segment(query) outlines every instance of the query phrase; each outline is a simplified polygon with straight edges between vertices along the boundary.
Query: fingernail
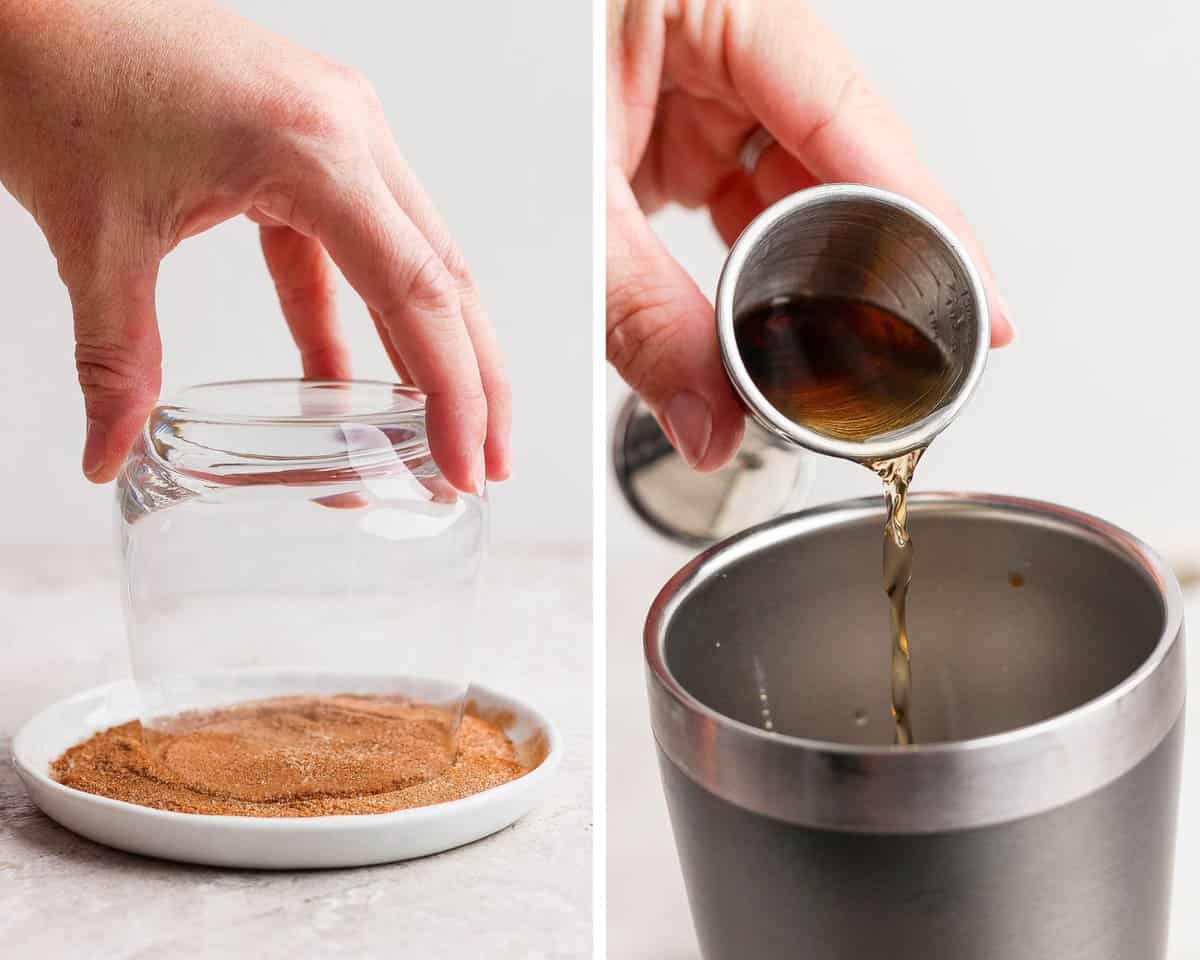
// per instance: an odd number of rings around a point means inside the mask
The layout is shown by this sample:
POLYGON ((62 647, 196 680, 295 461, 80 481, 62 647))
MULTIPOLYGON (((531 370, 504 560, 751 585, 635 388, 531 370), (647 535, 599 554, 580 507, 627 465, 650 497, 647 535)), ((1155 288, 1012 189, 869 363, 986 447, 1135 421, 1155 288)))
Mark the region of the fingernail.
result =
MULTIPOLYGON (((511 451, 507 444, 496 443, 490 458, 494 461, 491 465, 487 474, 488 478, 495 482, 502 482, 510 479, 512 471, 511 460, 511 451)), ((488 459, 485 446, 485 465, 488 459)))
POLYGON ((477 495, 483 496, 485 487, 486 475, 484 448, 480 447, 476 455, 472 475, 472 483, 474 491, 477 495))
POLYGON ((690 467, 695 467, 704 458, 710 443, 712 427, 712 416, 708 405, 704 399, 689 391, 683 391, 675 396, 667 405, 664 414, 668 429, 676 446, 690 467))
POLYGON ((87 422, 85 444, 82 461, 82 468, 85 475, 90 478, 103 468, 104 462, 104 446, 106 434, 105 427, 99 422, 89 418, 87 422))
POLYGON ((1010 342, 1015 342, 1017 338, 1017 330, 1012 320, 1008 302, 1004 296, 997 294, 996 301, 998 307, 1001 314, 1009 324, 1011 335, 1010 342))

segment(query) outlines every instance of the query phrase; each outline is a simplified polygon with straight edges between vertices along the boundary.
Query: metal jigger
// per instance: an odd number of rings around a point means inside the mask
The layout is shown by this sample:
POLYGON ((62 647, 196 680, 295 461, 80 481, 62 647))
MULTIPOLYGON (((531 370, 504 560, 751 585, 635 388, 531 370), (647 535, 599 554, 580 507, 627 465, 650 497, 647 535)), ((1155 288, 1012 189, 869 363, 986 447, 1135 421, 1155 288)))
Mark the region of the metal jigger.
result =
POLYGON ((926 446, 961 412, 982 377, 990 340, 988 305, 981 279, 964 246, 944 224, 925 208, 895 193, 859 184, 831 184, 796 192, 773 205, 756 217, 732 245, 719 281, 715 307, 718 339, 728 378, 751 415, 767 432, 816 453, 867 463, 895 457, 926 446), (894 313, 925 334, 940 349, 952 372, 932 411, 885 434, 854 441, 831 437, 785 416, 768 401, 751 378, 743 362, 734 332, 740 316, 780 297, 807 296, 835 297, 874 304, 894 313))

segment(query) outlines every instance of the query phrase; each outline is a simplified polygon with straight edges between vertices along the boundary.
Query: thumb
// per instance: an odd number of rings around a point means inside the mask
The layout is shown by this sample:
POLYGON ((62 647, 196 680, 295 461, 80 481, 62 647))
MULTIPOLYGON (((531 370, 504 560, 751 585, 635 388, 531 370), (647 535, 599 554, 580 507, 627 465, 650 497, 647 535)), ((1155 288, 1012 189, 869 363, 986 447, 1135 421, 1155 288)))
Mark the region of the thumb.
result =
POLYGON ((76 364, 87 417, 87 433, 83 455, 83 473, 93 482, 102 483, 113 480, 157 399, 161 382, 161 349, 154 304, 155 268, 144 274, 130 277, 109 278, 71 289, 76 345, 76 364))
POLYGON ((654 413, 672 443, 691 467, 707 472, 723 466, 739 448, 744 428, 744 413, 726 377, 720 356, 712 305, 651 230, 624 176, 612 169, 609 177, 607 223, 606 339, 608 359, 654 413))

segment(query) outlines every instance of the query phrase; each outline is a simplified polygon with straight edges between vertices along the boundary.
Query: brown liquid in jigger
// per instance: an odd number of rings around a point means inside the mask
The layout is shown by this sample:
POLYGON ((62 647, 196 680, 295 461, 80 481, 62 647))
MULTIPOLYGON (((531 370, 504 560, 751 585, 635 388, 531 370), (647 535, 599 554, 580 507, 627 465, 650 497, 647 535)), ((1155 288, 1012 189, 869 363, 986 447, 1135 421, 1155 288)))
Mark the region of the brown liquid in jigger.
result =
POLYGON ((776 299, 739 317, 735 332, 738 349, 749 376, 766 398, 786 418, 837 440, 864 441, 913 423, 932 412, 945 393, 953 373, 942 351, 926 334, 896 314, 865 302, 827 297, 790 297, 776 299))
MULTIPOLYGON (((767 400, 786 418, 832 438, 863 442, 910 425, 935 410, 953 379, 950 364, 935 343, 919 329, 886 309, 859 301, 831 297, 799 296, 776 299, 739 317, 735 333, 740 354, 749 376, 767 400)), ((911 673, 905 606, 912 572, 913 546, 907 529, 906 496, 918 461, 924 451, 923 447, 898 457, 864 464, 882 477, 887 514, 884 531, 883 565, 884 587, 889 600, 892 648, 891 691, 896 744, 914 743, 911 722, 911 673)))

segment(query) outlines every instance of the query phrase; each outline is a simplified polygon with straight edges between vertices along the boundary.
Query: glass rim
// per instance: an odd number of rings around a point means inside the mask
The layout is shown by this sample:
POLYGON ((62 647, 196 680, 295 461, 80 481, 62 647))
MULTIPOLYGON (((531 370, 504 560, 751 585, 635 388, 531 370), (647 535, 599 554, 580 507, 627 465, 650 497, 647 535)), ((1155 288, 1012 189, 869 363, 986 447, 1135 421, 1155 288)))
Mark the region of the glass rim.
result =
POLYGON ((151 412, 151 420, 159 410, 170 409, 185 411, 194 419, 210 423, 260 425, 275 423, 291 424, 343 422, 349 418, 344 414, 302 412, 295 414, 230 413, 188 401, 192 395, 240 388, 285 387, 312 389, 347 388, 348 393, 360 388, 385 389, 393 394, 403 395, 413 406, 403 410, 388 408, 369 413, 354 412, 350 418, 358 422, 393 421, 400 417, 419 415, 425 417, 426 395, 413 386, 382 380, 281 377, 277 378, 250 378, 203 382, 183 387, 160 399, 151 412))
POLYGON ((218 482, 242 475, 263 476, 297 471, 312 477, 337 475, 393 464, 433 463, 425 429, 426 395, 413 386, 380 380, 293 378, 253 378, 199 383, 170 392, 152 410, 142 430, 146 450, 168 470, 218 482), (351 435, 347 427, 363 428, 351 435))

